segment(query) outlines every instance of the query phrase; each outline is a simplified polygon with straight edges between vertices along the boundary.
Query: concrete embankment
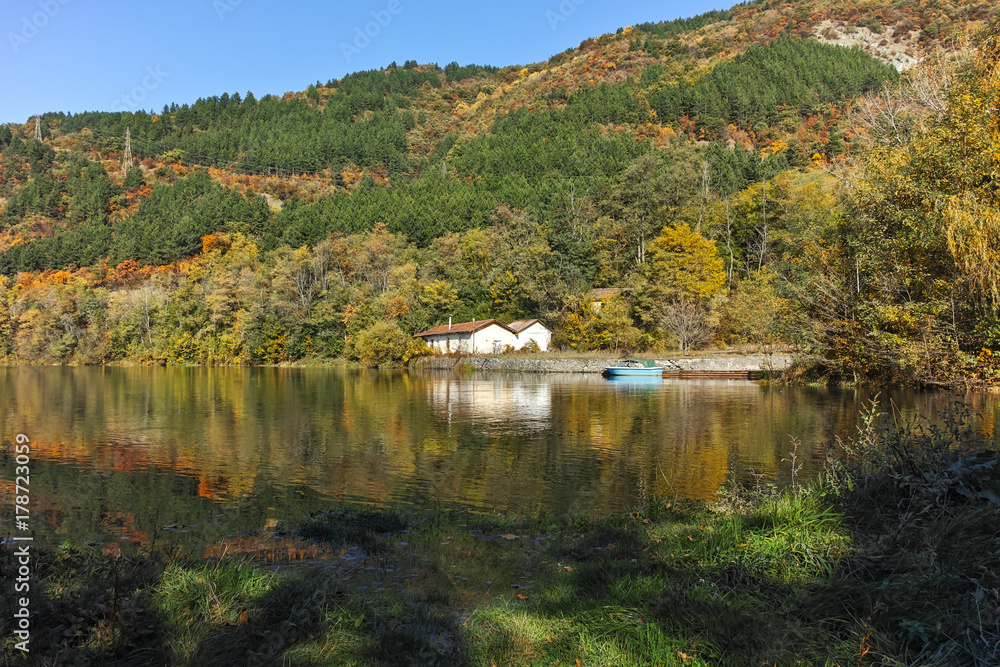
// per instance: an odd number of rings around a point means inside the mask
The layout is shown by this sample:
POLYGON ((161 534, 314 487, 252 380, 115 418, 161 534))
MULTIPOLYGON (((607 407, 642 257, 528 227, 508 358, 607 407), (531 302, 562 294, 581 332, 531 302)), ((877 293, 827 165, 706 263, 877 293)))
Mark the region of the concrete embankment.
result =
MULTIPOLYGON (((529 357, 504 356, 450 357, 430 357, 416 361, 417 368, 452 370, 461 365, 476 371, 497 372, 568 373, 601 373, 606 367, 618 364, 623 360, 601 358, 579 359, 554 359, 540 355, 529 357)), ((765 370, 782 371, 791 364, 792 355, 711 355, 699 357, 675 357, 655 360, 656 364, 668 370, 703 371, 760 371, 765 370)))
POLYGON ((793 359, 792 355, 776 354, 774 355, 714 355, 694 358, 690 357, 681 357, 656 360, 657 365, 661 365, 668 369, 675 369, 695 371, 783 371, 791 365, 793 359))

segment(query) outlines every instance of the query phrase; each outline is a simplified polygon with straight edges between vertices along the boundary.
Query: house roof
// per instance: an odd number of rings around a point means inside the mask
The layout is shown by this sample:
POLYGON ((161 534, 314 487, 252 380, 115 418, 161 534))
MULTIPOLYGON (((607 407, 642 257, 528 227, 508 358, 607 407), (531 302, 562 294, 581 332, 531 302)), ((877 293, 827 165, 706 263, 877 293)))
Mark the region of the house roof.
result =
POLYGON ((604 300, 616 295, 624 290, 621 288, 594 288, 587 293, 589 297, 594 300, 604 300))
POLYGON ((422 332, 415 334, 414 337, 422 337, 440 335, 471 333, 476 332, 491 325, 496 325, 514 333, 514 330, 508 326, 495 319, 489 319, 485 320, 478 320, 474 322, 455 323, 450 326, 446 324, 437 326, 422 332))
POLYGON ((520 333, 535 323, 539 324, 547 330, 552 331, 537 319, 532 319, 530 320, 519 320, 512 322, 507 326, 516 333, 520 333))

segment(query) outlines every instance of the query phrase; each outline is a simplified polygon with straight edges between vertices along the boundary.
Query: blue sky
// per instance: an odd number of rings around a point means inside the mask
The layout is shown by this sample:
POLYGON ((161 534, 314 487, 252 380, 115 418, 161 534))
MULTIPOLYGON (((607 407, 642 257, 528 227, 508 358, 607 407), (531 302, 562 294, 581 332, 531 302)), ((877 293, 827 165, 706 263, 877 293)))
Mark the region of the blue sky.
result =
POLYGON ((167 0, 162 2, 75 0, 3 0, 0 10, 0 122, 25 122, 37 112, 56 111, 162 110, 163 104, 193 102, 199 97, 251 91, 257 96, 303 90, 311 83, 339 78, 352 71, 380 68, 394 61, 437 62, 442 67, 452 61, 501 66, 539 62, 584 40, 634 23, 674 19, 732 6, 732 1, 557 0, 489 2, 410 0, 360 0, 351 3, 311 1, 281 3, 258 0, 167 0))

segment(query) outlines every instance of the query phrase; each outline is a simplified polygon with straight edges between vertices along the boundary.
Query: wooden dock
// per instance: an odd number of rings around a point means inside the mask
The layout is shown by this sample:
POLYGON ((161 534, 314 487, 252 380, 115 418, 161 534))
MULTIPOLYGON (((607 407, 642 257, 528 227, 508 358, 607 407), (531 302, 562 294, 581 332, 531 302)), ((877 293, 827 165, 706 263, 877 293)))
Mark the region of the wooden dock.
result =
POLYGON ((719 379, 742 380, 759 380, 762 376, 762 371, 756 370, 693 370, 670 368, 665 367, 662 377, 666 379, 719 379))

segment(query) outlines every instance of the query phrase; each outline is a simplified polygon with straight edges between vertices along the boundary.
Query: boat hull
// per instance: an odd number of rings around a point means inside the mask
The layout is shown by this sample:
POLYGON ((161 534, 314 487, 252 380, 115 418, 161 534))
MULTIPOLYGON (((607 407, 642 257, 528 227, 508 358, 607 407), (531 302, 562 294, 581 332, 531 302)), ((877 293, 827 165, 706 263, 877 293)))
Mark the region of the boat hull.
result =
POLYGON ((663 373, 663 367, 619 367, 605 367, 605 373, 611 377, 661 377, 663 373))

